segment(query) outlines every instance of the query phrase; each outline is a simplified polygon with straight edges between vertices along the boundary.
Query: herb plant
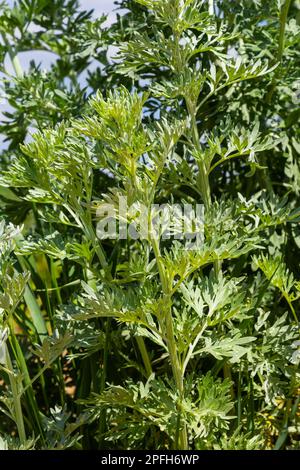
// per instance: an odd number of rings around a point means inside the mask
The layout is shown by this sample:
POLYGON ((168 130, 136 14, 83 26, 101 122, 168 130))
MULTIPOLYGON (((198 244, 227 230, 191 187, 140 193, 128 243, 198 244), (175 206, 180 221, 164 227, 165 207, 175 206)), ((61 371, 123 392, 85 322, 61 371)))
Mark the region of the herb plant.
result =
MULTIPOLYGON (((299 247, 299 107, 299 1, 124 0, 120 5, 125 11, 110 28, 79 9, 76 1, 22 1, 12 9, 3 4, 0 25, 2 57, 10 56, 16 76, 2 79, 12 110, 0 126, 9 147, 2 152, 1 191, 1 334, 0 338, 1 390, 1 442, 2 448, 155 449, 299 449, 299 304, 300 296, 299 247), (186 243, 174 226, 169 237, 163 237, 167 211, 184 204, 193 210, 202 205, 201 236, 196 245, 186 243), (22 70, 17 57, 21 51, 44 47, 60 57, 46 74, 33 63, 27 73, 22 70), (163 232, 156 231, 157 205, 162 207, 163 232), (103 235, 98 227, 110 226, 118 229, 117 236, 103 235), (80 72, 88 73, 88 89, 80 85, 80 72), (96 72, 87 72, 92 59, 99 62, 96 72), (129 236, 120 237, 120 231, 129 229, 129 236), (135 236, 137 227, 144 233, 142 237, 135 236), (41 30, 32 34, 32 24, 41 30), (109 58, 113 45, 116 57, 109 58), (120 201, 127 201, 121 212, 120 201)), ((190 230, 194 236, 199 226, 190 230)))

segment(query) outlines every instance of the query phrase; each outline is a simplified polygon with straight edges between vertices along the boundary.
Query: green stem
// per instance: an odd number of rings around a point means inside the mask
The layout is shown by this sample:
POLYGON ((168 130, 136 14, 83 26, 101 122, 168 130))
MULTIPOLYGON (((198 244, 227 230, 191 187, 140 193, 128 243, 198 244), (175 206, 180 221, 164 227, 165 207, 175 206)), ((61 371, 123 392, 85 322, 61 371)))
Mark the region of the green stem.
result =
POLYGON ((137 336, 136 339, 137 344, 143 361, 147 378, 149 378, 152 373, 152 367, 148 352, 146 347, 145 344, 143 337, 139 336, 137 336))
POLYGON ((280 450, 283 446, 287 438, 289 433, 288 426, 289 420, 293 420, 294 419, 298 409, 300 400, 300 397, 298 396, 293 406, 292 405, 292 400, 290 399, 287 400, 285 413, 284 418, 283 426, 280 432, 274 447, 274 450, 280 450))
POLYGON ((286 26, 288 14, 292 0, 286 0, 286 1, 282 7, 280 17, 280 30, 279 43, 277 59, 280 63, 282 60, 284 48, 286 26))
POLYGON ((284 293, 283 296, 286 300, 294 317, 296 323, 299 324, 299 322, 296 312, 288 295, 284 293))
POLYGON ((250 154, 250 149, 249 151, 243 152, 237 152, 231 155, 229 155, 226 157, 220 158, 217 162, 210 166, 208 173, 209 174, 218 166, 223 163, 236 158, 240 157, 247 156, 250 154))
POLYGON ((33 428, 36 435, 39 435, 44 445, 45 443, 44 435, 41 423, 41 417, 38 405, 36 399, 29 373, 26 360, 23 354, 22 350, 20 346, 17 338, 13 331, 13 325, 11 321, 10 328, 10 345, 18 367, 20 374, 23 378, 22 387, 19 391, 19 398, 24 397, 23 399, 26 399, 26 409, 30 410, 31 415, 35 420, 31 420, 30 424, 33 428))
MULTIPOLYGON (((54 287, 56 298, 57 296, 57 301, 60 305, 61 304, 63 303, 60 291, 60 287, 58 286, 55 269, 55 265, 53 260, 50 256, 50 270, 51 280, 54 287)), ((52 290, 51 289, 47 289, 48 292, 52 290)))
POLYGON ((241 384, 242 378, 242 363, 243 365, 242 361, 239 365, 238 380, 237 402, 237 427, 239 428, 241 424, 242 410, 242 382, 241 384))
MULTIPOLYGON (((103 356, 103 361, 101 378, 100 385, 100 394, 104 391, 107 378, 108 357, 109 355, 110 336, 111 330, 111 318, 108 318, 106 323, 105 338, 105 344, 103 356)), ((101 449, 103 448, 104 436, 106 425, 106 411, 105 409, 101 412, 100 416, 99 435, 100 433, 99 448, 101 449)))
MULTIPOLYGON (((166 341, 170 359, 172 371, 179 395, 180 402, 179 404, 180 408, 178 412, 180 416, 181 410, 181 405, 184 396, 183 373, 182 367, 179 359, 176 341, 173 324, 172 311, 171 291, 169 287, 160 251, 159 245, 156 238, 152 238, 151 241, 152 247, 154 252, 162 286, 164 302, 164 311, 163 320, 161 323, 161 327, 166 341)), ((184 422, 180 430, 180 419, 178 425, 176 432, 178 436, 178 444, 179 450, 188 450, 188 439, 186 426, 184 422)))
POLYGON ((21 444, 24 445, 26 441, 26 435, 23 416, 20 395, 18 389, 18 385, 14 372, 13 367, 10 356, 7 346, 5 346, 6 350, 6 363, 7 367, 10 371, 9 378, 13 398, 14 408, 14 415, 15 421, 17 428, 20 441, 21 444))
POLYGON ((194 351, 200 340, 208 325, 207 321, 205 321, 202 327, 196 337, 194 341, 189 345, 189 349, 187 353, 184 361, 182 371, 183 369, 183 375, 184 375, 188 364, 190 360, 193 356, 194 351))
MULTIPOLYGON (((105 253, 100 242, 97 240, 94 228, 91 221, 87 219, 87 216, 83 213, 82 208, 76 199, 73 199, 71 205, 65 203, 65 207, 74 219, 87 238, 87 239, 91 241, 92 245, 97 256, 99 260, 101 267, 106 271, 108 266, 105 253)), ((107 276, 111 281, 111 276, 109 272, 107 272, 107 276)))
MULTIPOLYGON (((279 40, 278 45, 278 49, 275 63, 277 62, 281 65, 282 60, 284 51, 285 39, 285 33, 288 14, 291 4, 291 0, 286 0, 281 9, 280 18, 279 40)), ((270 104, 272 98, 276 87, 277 78, 280 71, 280 66, 278 66, 273 77, 271 88, 266 98, 267 103, 270 104)))
POLYGON ((200 160, 198 164, 199 175, 198 178, 199 189, 202 195, 203 200, 206 211, 210 207, 211 203, 211 199, 209 179, 209 174, 204 160, 201 159, 201 155, 202 151, 200 143, 200 139, 198 129, 196 117, 196 111, 195 107, 187 97, 186 99, 187 108, 190 116, 191 122, 191 128, 192 138, 193 144, 197 151, 199 155, 200 160))
POLYGON ((78 203, 78 205, 74 207, 77 209, 77 213, 79 214, 79 218, 81 223, 81 226, 86 236, 92 243, 93 247, 101 265, 101 266, 104 270, 107 269, 108 265, 105 253, 99 241, 96 236, 94 228, 91 221, 87 219, 87 215, 83 214, 80 206, 78 203))
POLYGON ((181 398, 183 395, 183 382, 182 367, 181 367, 177 352, 177 348, 174 331, 173 324, 173 320, 171 312, 171 299, 169 293, 164 299, 166 304, 165 313, 166 313, 165 324, 165 332, 169 354, 170 354, 170 358, 172 370, 181 398))
MULTIPOLYGON (((186 104, 191 121, 191 126, 192 142, 198 153, 200 160, 198 164, 198 182, 199 190, 202 195, 203 200, 205 209, 207 212, 210 208, 211 204, 211 195, 209 179, 209 169, 204 161, 201 157, 202 151, 200 141, 196 116, 197 110, 197 106, 190 101, 188 97, 185 97, 186 104)), ((221 265, 219 261, 215 261, 214 266, 216 274, 218 274, 221 268, 221 265)))
POLYGON ((1 35, 2 34, 3 41, 6 47, 15 72, 17 78, 23 78, 24 74, 19 60, 17 54, 13 49, 9 43, 5 34, 5 33, 2 32, 1 35))

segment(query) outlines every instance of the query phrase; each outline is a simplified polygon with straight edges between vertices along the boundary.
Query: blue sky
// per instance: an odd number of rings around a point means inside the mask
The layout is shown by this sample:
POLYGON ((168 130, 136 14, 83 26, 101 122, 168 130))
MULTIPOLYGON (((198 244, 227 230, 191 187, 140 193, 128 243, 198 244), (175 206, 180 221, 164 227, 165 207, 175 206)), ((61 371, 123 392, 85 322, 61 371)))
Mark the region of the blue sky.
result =
MULTIPOLYGON (((80 3, 83 10, 94 10, 94 17, 98 17, 104 14, 108 15, 106 23, 108 25, 114 22, 116 16, 114 0, 80 0, 80 3)), ((34 59, 36 63, 40 63, 42 68, 47 70, 54 61, 55 63, 56 57, 54 54, 48 52, 33 51, 20 53, 18 55, 22 67, 24 71, 28 70, 29 65, 31 60, 34 59)), ((0 120, 1 120, 3 111, 10 109, 5 99, 0 97, 0 120)), ((5 66, 8 73, 14 74, 12 66, 8 57, 5 58, 5 66)), ((9 6, 14 5, 14 0, 6 0, 9 6)), ((3 148, 2 140, 0 135, 0 148, 3 148)), ((83 75, 80 80, 83 84, 85 80, 83 75)), ((91 64, 91 68, 93 68, 93 64, 91 64)), ((1 82, 1 75, 0 80, 1 82)))
MULTIPOLYGON (((88 11, 90 10, 94 10, 94 17, 98 17, 104 14, 108 14, 107 20, 105 24, 108 25, 115 21, 116 16, 114 0, 80 0, 81 8, 88 11)), ((34 58, 37 63, 41 63, 42 68, 46 69, 49 68, 49 65, 54 62, 56 57, 52 54, 47 52, 42 52, 26 52, 19 54, 19 59, 21 63, 22 68, 26 71, 28 69, 30 61, 34 58)), ((7 71, 12 74, 13 72, 11 65, 8 58, 7 58, 5 63, 7 71)), ((15 0, 7 0, 7 2, 11 7, 15 0)))
POLYGON ((113 0, 81 0, 81 4, 83 8, 87 10, 94 9, 95 11, 95 15, 98 16, 103 13, 107 13, 110 14, 110 19, 114 19, 114 13, 113 15, 112 11, 115 7, 113 0))

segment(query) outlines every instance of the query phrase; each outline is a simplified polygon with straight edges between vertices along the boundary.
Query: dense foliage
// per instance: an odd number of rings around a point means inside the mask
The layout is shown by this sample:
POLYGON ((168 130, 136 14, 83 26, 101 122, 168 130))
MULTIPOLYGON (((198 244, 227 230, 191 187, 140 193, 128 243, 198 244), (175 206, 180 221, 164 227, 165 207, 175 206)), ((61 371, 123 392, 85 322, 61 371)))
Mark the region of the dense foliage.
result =
POLYGON ((5 448, 66 449, 299 449, 299 387, 300 217, 299 67, 300 3, 294 0, 139 0, 118 2, 122 12, 112 26, 80 9, 77 0, 17 0, 12 8, 1 2, 0 30, 1 82, 9 109, 5 111, 0 127, 5 143, 1 150, 0 301, 0 447, 5 448), (204 205, 201 243, 189 250, 181 237, 157 238, 150 216, 143 238, 99 238, 98 223, 133 224, 143 207, 150 212, 155 203, 170 208, 178 204, 204 205), (19 55, 31 50, 54 52, 56 59, 46 72, 34 59, 27 71, 20 67, 19 55), (119 198, 126 198, 130 209, 120 217, 119 198), (114 208, 112 217, 104 216, 107 206, 114 208))

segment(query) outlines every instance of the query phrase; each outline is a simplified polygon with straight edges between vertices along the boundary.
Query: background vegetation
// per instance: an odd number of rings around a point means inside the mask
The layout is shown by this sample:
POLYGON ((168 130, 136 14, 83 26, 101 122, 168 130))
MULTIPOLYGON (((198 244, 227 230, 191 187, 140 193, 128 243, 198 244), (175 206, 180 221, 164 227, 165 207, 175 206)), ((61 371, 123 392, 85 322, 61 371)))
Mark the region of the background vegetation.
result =
POLYGON ((118 5, 125 10, 110 27, 80 8, 76 0, 17 0, 13 8, 1 1, 0 31, 1 85, 10 109, 4 112, 0 128, 4 142, 1 153, 0 298, 0 447, 16 449, 115 449, 299 449, 299 303, 300 299, 299 160, 299 34, 300 4, 298 0, 207 0, 124 0, 118 5), (158 241, 150 234, 146 240, 99 240, 96 235, 96 210, 106 201, 116 204, 118 195, 126 196, 130 204, 203 203, 205 207, 204 243, 197 251, 185 251, 179 241, 158 241), (23 51, 52 51, 57 58, 46 72, 35 60, 25 72, 18 61, 23 51))

